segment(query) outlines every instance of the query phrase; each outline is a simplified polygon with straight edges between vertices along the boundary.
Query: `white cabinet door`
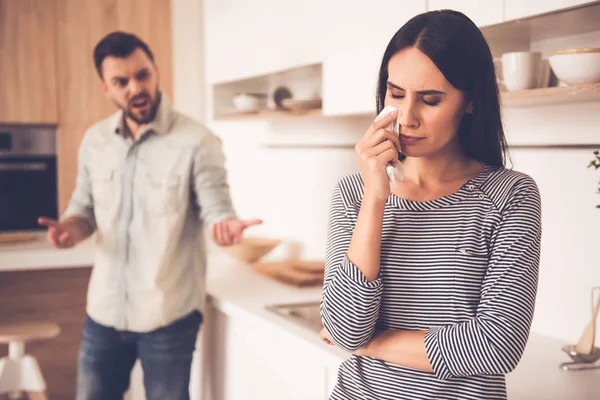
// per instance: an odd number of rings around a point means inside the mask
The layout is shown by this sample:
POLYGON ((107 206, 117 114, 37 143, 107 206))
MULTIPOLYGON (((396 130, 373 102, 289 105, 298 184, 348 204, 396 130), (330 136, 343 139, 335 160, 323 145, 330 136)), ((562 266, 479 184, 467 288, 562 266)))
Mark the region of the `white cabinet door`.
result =
POLYGON ((276 51, 266 51, 279 47, 283 38, 275 34, 277 18, 273 15, 257 11, 268 8, 270 0, 256 0, 249 2, 237 0, 205 0, 205 22, 206 76, 208 82, 217 82, 238 79, 244 77, 260 74, 264 64, 277 63, 276 51))
POLYGON ((514 0, 504 0, 505 4, 505 20, 511 20, 521 18, 557 10, 589 3, 597 3, 597 1, 567 0, 542 0, 544 1, 536 0, 532 1, 514 0))
POLYGON ((350 54, 342 54, 326 58, 323 67, 322 94, 323 98, 323 113, 330 116, 337 115, 368 114, 375 116, 376 108, 376 87, 379 69, 383 53, 383 49, 367 50, 362 52, 358 50, 350 54))
POLYGON ((479 27, 490 25, 503 22, 504 18, 504 0, 486 0, 484 4, 481 0, 429 0, 428 5, 428 10, 450 9, 462 12, 470 18, 479 27))
POLYGON ((324 47, 321 28, 326 21, 325 15, 318 12, 319 4, 317 0, 296 1, 266 0, 205 0, 204 5, 206 78, 209 83, 223 82, 261 75, 293 67, 322 61, 324 47))
POLYGON ((393 36, 402 25, 414 16, 426 10, 426 2, 422 0, 410 2, 391 0, 348 2, 344 0, 325 0, 326 12, 329 16, 330 24, 325 36, 327 51, 323 65, 323 113, 329 115, 375 113, 375 94, 378 70, 386 47, 393 36))
POLYGON ((211 329, 210 348, 205 350, 204 357, 208 357, 210 375, 203 378, 210 394, 205 398, 213 400, 245 400, 249 399, 272 400, 324 400, 328 399, 327 372, 326 365, 308 354, 302 343, 296 342, 283 332, 275 332, 264 322, 253 323, 238 317, 230 317, 217 311, 210 327, 206 324, 205 329, 211 329))
POLYGON ((205 29, 204 44, 206 71, 206 78, 208 82, 214 82, 227 79, 235 74, 236 66, 245 58, 247 58, 247 47, 241 44, 247 41, 247 36, 240 37, 236 32, 242 31, 248 25, 248 21, 244 21, 243 14, 240 9, 234 6, 235 0, 206 0, 204 3, 204 23, 205 29))

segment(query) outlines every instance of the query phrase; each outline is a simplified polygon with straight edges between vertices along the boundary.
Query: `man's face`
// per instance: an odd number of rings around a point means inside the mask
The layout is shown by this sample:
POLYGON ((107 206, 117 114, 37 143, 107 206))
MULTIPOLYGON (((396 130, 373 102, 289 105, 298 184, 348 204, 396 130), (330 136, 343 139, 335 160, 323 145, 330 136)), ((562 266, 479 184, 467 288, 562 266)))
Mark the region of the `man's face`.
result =
POLYGON ((140 125, 150 123, 155 118, 159 103, 159 74, 158 69, 142 49, 138 48, 126 58, 122 58, 111 56, 106 57, 102 63, 102 88, 108 99, 112 101, 115 105, 123 110, 126 116, 140 125))

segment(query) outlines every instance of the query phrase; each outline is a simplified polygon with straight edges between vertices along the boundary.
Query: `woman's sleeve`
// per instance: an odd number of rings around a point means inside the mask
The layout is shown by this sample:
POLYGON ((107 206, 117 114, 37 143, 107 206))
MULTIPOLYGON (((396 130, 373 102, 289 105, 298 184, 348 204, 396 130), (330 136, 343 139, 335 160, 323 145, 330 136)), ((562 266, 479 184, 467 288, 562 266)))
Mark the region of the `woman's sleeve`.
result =
POLYGON ((354 351, 366 345, 372 337, 379 312, 379 307, 383 288, 381 276, 372 281, 368 281, 361 271, 349 261, 346 255, 350 244, 354 227, 346 212, 342 197, 342 188, 339 183, 335 189, 332 197, 329 214, 324 287, 321 302, 321 315, 324 326, 336 344, 347 351, 354 351))
POLYGON ((462 323, 430 329, 426 334, 425 341, 427 355, 436 375, 440 380, 454 377, 478 375, 505 374, 513 370, 519 362, 528 339, 534 309, 537 287, 541 234, 541 201, 539 192, 533 180, 529 179, 521 183, 513 193, 501 215, 501 219, 492 235, 490 245, 490 262, 482 286, 479 306, 475 317, 468 321, 462 323))

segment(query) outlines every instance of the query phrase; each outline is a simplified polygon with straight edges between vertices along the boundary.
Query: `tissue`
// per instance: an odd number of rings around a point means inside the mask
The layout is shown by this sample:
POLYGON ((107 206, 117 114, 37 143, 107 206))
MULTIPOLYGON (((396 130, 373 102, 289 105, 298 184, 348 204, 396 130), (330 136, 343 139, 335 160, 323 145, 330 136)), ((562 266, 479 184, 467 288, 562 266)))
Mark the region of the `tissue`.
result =
MULTIPOLYGON (((390 164, 386 166, 386 171, 388 175, 390 181, 400 180, 404 180, 404 171, 400 162, 399 161, 395 167, 390 164)), ((375 120, 375 123, 390 113, 399 109, 393 106, 386 106, 379 114, 375 120)), ((396 120, 389 124, 385 129, 392 132, 397 135, 399 135, 399 123, 397 118, 396 120)))

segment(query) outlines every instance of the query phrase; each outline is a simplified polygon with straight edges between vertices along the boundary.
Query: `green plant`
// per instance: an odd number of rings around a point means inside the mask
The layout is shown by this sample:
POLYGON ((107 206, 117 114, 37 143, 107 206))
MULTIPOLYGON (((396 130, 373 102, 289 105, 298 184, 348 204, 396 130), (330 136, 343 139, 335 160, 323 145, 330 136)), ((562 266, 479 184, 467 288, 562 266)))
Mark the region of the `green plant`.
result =
MULTIPOLYGON (((589 165, 588 164, 588 168, 593 167, 597 170, 599 167, 600 169, 600 152, 599 150, 595 150, 597 151, 594 151, 595 159, 591 161, 589 165)), ((600 180, 598 183, 599 187, 597 193, 599 193, 600 195, 600 180)), ((600 204, 595 207, 600 208, 600 204)))

